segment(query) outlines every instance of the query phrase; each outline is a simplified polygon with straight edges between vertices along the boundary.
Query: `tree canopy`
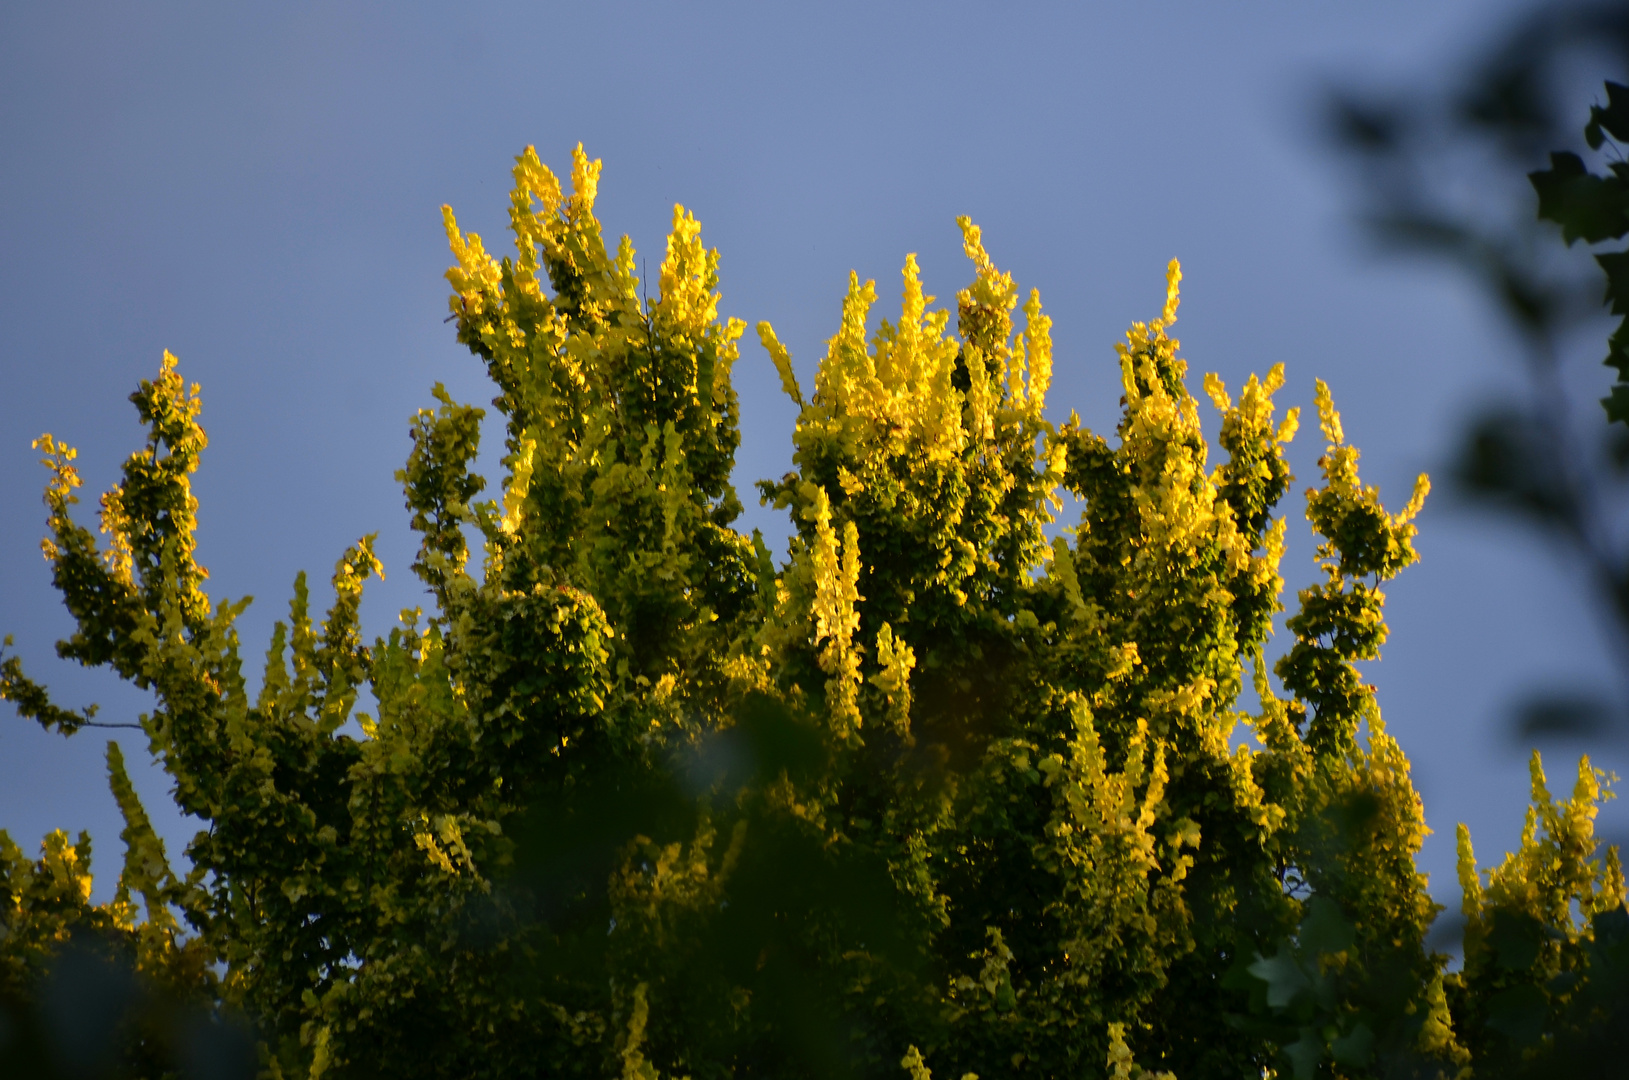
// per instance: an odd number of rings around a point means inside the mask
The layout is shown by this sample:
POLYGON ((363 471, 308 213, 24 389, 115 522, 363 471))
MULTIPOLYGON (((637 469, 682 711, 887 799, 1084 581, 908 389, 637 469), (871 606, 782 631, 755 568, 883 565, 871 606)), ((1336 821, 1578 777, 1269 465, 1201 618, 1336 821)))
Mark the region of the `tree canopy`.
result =
MULTIPOLYGON (((315 621, 303 574, 256 686, 244 672, 234 622, 249 601, 211 598, 193 554, 201 401, 170 355, 132 398, 150 434, 99 505, 102 539, 75 518, 74 450, 46 435, 48 560, 78 630, 58 651, 154 691, 141 726, 182 810, 206 823, 174 870, 110 743, 107 760, 127 852, 113 901, 90 903, 89 840, 52 833, 35 861, 0 835, 0 1053, 69 1075, 75 1053, 110 1075, 199 1074, 203 1048, 267 1077, 1036 1077, 1500 1075, 1597 1036, 1629 964, 1623 871, 1592 833, 1602 776, 1583 760, 1571 799, 1552 798, 1537 756, 1522 848, 1485 873, 1460 834, 1466 944, 1462 971, 1426 943, 1437 910, 1413 861, 1426 827, 1408 767, 1358 667, 1384 644, 1383 585, 1410 564, 1425 478, 1395 513, 1363 482, 1329 389, 1316 383, 1321 472, 1305 499, 1322 579, 1300 592, 1273 682, 1265 652, 1280 605, 1294 411, 1276 412, 1281 367, 1231 390, 1209 375, 1202 387, 1221 424, 1213 447, 1174 338, 1180 269, 1172 262, 1162 309, 1118 345, 1124 413, 1112 438, 1045 416, 1053 359, 1049 317, 993 261, 975 224, 959 221, 973 278, 950 309, 933 307, 908 256, 898 317, 872 322, 877 287, 855 276, 808 395, 770 325, 755 328, 798 411, 793 472, 757 486, 796 526, 785 560, 734 527, 738 401, 730 381, 745 324, 718 316, 718 257, 679 207, 650 302, 629 240, 609 250, 593 210, 600 166, 577 148, 567 189, 530 148, 517 159, 509 215, 516 253, 497 260, 445 210, 457 335, 491 374, 506 450, 495 490, 472 471, 486 413, 445 393, 413 419, 403 483, 429 603, 369 645, 357 615, 365 581, 383 571, 366 536, 337 561, 327 615, 315 621), (59 1005, 84 970, 125 981, 124 1012, 59 1005), (1064 492, 1083 508, 1071 527, 1053 533, 1064 492)), ((60 708, 11 656, 0 663, 0 695, 46 727, 73 736, 94 714, 60 708)))

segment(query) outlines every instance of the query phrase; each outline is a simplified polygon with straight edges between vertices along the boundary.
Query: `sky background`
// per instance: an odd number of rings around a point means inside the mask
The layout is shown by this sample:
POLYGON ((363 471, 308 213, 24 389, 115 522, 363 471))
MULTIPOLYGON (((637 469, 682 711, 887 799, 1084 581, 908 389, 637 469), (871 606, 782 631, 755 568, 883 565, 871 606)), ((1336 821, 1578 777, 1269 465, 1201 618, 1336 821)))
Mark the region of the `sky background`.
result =
MULTIPOLYGON (((1423 86, 1448 77, 1521 6, 1507 2, 850 4, 6 4, 0 14, 0 632, 64 706, 101 702, 103 720, 132 720, 148 706, 142 693, 55 659, 51 644, 72 630, 37 548, 44 518, 33 439, 46 430, 80 449, 86 515, 143 436, 127 396, 170 349, 202 390, 210 446, 197 477, 200 552, 214 597, 258 597, 239 625, 252 670, 302 568, 320 589, 345 546, 375 530, 389 580, 371 586, 363 611, 368 635, 387 633, 397 610, 425 602, 408 567, 416 546, 393 474, 408 454, 408 420, 439 380, 460 400, 487 403, 491 384, 448 326, 441 203, 501 252, 512 158, 530 143, 561 174, 577 141, 604 163, 598 210, 608 236, 627 233, 655 271, 675 201, 693 209, 721 259, 722 314, 774 322, 806 386, 838 318, 849 269, 878 281, 881 314, 896 306, 904 254, 918 252, 929 291, 949 300, 970 277, 954 218, 971 214, 999 266, 1041 291, 1058 347, 1049 414, 1112 430, 1119 391, 1113 344, 1131 321, 1159 314, 1167 259, 1184 263, 1179 336, 1193 377, 1215 370, 1231 385, 1283 362, 1290 380, 1278 400, 1310 409, 1314 377, 1329 381, 1369 481, 1397 508, 1420 470, 1441 472, 1463 416, 1519 377, 1515 351, 1474 290, 1444 270, 1375 257, 1351 223, 1350 179, 1317 135, 1317 101, 1330 84, 1423 86)), ((1440 485, 1421 520, 1421 561, 1389 589, 1390 644, 1370 671, 1390 730, 1408 751, 1433 829, 1421 859, 1439 899, 1455 903, 1453 824, 1469 822, 1484 866, 1517 841, 1526 802, 1526 752, 1507 736, 1512 701, 1535 687, 1617 687, 1580 582, 1535 537, 1463 510, 1440 485)), ((122 845, 103 766, 105 732, 49 736, 0 705, 0 825, 30 852, 50 828, 89 829, 97 840, 98 896, 110 895, 122 845)), ((785 517, 755 505, 750 482, 788 469, 794 411, 751 333, 735 371, 744 422, 735 483, 749 505, 741 526, 784 538, 785 517)), ((120 736, 150 813, 176 853, 195 829, 174 811, 138 732, 120 736)), ((1286 571, 1292 587, 1310 581, 1312 544, 1294 497, 1286 571)), ((1292 452, 1300 492, 1316 475, 1317 425, 1307 421, 1292 452)), ((1580 743, 1544 744, 1555 788, 1568 790, 1580 743)), ((1629 807, 1616 803, 1601 816, 1608 834, 1629 837, 1629 807)), ((1601 763, 1629 773, 1629 754, 1594 746, 1601 763)))

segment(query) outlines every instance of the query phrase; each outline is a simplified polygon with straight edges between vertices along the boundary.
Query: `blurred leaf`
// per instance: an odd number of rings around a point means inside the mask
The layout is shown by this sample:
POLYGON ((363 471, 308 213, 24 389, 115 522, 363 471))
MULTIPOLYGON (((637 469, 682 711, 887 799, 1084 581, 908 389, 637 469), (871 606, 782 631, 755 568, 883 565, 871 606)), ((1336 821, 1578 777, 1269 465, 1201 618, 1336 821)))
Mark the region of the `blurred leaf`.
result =
POLYGON ((1308 902, 1308 912, 1301 923, 1299 941, 1301 947, 1315 954, 1333 955, 1351 948, 1356 939, 1355 930, 1342 914, 1338 904, 1326 897, 1316 896, 1308 902))
POLYGON ((1506 990, 1492 998, 1488 1004, 1488 1026, 1504 1035, 1519 1046, 1529 1046, 1537 1043, 1542 1035, 1547 1017, 1548 999, 1542 990, 1535 986, 1525 985, 1506 990))
POLYGON ((1286 1008, 1301 994, 1311 992, 1313 988, 1311 980, 1300 965, 1290 948, 1285 944, 1272 958, 1260 958, 1248 967, 1250 973, 1267 984, 1267 1004, 1276 1010, 1286 1008))
POLYGON ((1291 1061, 1295 1080, 1311 1080, 1317 1073, 1317 1066, 1323 1055, 1325 1047, 1322 1039, 1310 1028, 1302 1029, 1299 1039, 1282 1047, 1284 1055, 1291 1061))
POLYGON ((1508 406, 1485 412, 1470 423, 1452 472, 1459 489, 1472 499, 1509 509, 1547 526, 1567 526, 1576 512, 1555 465, 1552 440, 1540 425, 1524 412, 1508 406))
POLYGON ((1544 927, 1537 919, 1528 914, 1501 909, 1494 912, 1493 926, 1487 937, 1487 942, 1493 949, 1499 965, 1507 971, 1520 972, 1530 969, 1537 959, 1546 936, 1544 927))
POLYGON ((1591 737, 1600 735, 1612 726, 1613 712, 1609 704, 1601 698, 1581 695, 1557 695, 1532 698, 1522 703, 1515 712, 1513 731, 1516 737, 1523 742, 1542 737, 1591 737))
POLYGON ((1398 145, 1405 120, 1401 112, 1394 107, 1361 99, 1354 95, 1337 91, 1329 95, 1325 102, 1325 125, 1332 137, 1345 146, 1361 152, 1373 153, 1390 151, 1398 145))
POLYGON ((96 934, 77 934, 61 949, 43 975, 31 1005, 0 1005, 0 1077, 34 1080, 148 1080, 149 1076, 188 1080, 249 1080, 259 1072, 251 1029, 236 1016, 182 1000, 134 970, 115 940, 96 934))
POLYGON ((1333 1040, 1330 1044, 1332 1055, 1337 1063, 1348 1068, 1360 1068, 1367 1065, 1373 1057, 1374 1035, 1367 1026, 1360 1022, 1350 1032, 1333 1040))

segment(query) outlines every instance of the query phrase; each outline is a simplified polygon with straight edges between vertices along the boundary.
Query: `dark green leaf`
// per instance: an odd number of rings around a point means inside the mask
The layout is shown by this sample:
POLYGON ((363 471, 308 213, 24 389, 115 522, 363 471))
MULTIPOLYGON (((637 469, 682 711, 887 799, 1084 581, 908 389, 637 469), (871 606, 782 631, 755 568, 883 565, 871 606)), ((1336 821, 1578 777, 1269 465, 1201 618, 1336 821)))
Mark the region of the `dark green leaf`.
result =
POLYGON ((1374 1034, 1365 1024, 1358 1022, 1350 1032, 1333 1040, 1330 1045, 1333 1057, 1338 1064, 1350 1068, 1360 1068, 1368 1064, 1373 1055, 1374 1034))
POLYGON ((1629 141, 1629 87, 1609 81, 1605 85, 1608 96, 1607 107, 1592 106, 1590 120, 1585 130, 1586 139, 1591 149, 1599 149, 1604 142, 1603 131, 1619 142, 1629 141))
POLYGON ((1525 913, 1499 909, 1494 912, 1493 925, 1485 940, 1493 949, 1499 965, 1507 971, 1526 971, 1535 963, 1546 937, 1543 925, 1534 917, 1525 913))
POLYGON ((1302 993, 1309 993, 1313 988, 1312 982, 1287 946, 1282 946, 1272 958, 1260 958, 1248 968, 1250 973, 1267 984, 1267 1001, 1270 1008, 1279 1009, 1287 1007, 1302 993))
POLYGON ((1330 955, 1342 952, 1352 947, 1356 938, 1355 930, 1342 914, 1338 904, 1326 897, 1316 896, 1309 902, 1307 913, 1301 924, 1299 938, 1301 948, 1315 954, 1330 955))
POLYGON ((1282 1047, 1283 1052, 1291 1061, 1296 1080, 1312 1080, 1316 1073, 1318 1063, 1323 1056, 1325 1047, 1322 1039, 1311 1028, 1302 1028, 1299 1040, 1282 1047))
POLYGON ((1617 177, 1603 178, 1589 173, 1578 156, 1569 152, 1558 152, 1551 155, 1552 167, 1548 170, 1531 173, 1529 177, 1539 197, 1539 217, 1562 225, 1564 239, 1569 244, 1579 239, 1592 243, 1623 236, 1629 229, 1629 195, 1617 177))
POLYGON ((1489 1000, 1487 1010, 1489 1027, 1503 1034, 1518 1046, 1528 1046, 1538 1042, 1542 1035, 1547 1017, 1548 999, 1540 987, 1525 985, 1503 991, 1489 1000))

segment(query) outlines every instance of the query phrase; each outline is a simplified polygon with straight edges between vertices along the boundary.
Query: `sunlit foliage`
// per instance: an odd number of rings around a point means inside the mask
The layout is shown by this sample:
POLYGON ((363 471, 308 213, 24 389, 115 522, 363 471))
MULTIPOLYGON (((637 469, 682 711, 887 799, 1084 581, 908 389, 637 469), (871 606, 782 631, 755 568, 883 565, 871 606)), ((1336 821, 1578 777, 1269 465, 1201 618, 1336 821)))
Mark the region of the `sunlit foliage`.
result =
MULTIPOLYGON (((1463 974, 1425 944, 1436 910, 1414 860, 1426 828, 1406 762, 1356 664, 1379 657, 1384 583, 1410 564, 1425 479, 1395 514, 1364 483, 1327 387, 1315 394, 1325 451, 1306 503, 1323 578, 1300 593, 1275 691, 1264 657, 1279 605, 1295 410, 1276 412, 1281 367, 1234 390, 1204 378, 1220 431, 1213 447, 1174 338, 1180 271, 1171 263, 1163 309, 1117 347, 1125 410, 1112 438, 1045 417, 1054 358, 1048 316, 992 260, 976 225, 959 221, 973 276, 951 309, 934 307, 908 257, 898 318, 873 319, 877 287, 854 277, 808 395, 771 326, 756 330, 798 412, 793 471, 758 488, 796 527, 784 560, 734 527, 738 402, 730 380, 745 325, 718 317, 718 258, 680 207, 650 301, 627 238, 611 254, 593 210, 600 166, 577 150, 568 192, 530 149, 518 159, 509 217, 517 253, 498 261, 446 211, 456 331, 497 385, 507 473, 493 494, 473 472, 485 413, 435 388, 400 476, 421 546, 413 566, 433 604, 366 645, 357 616, 364 582, 383 571, 366 536, 338 560, 328 616, 315 623, 303 575, 255 687, 243 673, 234 621, 247 603, 212 600, 193 554, 199 401, 169 357, 133 398, 151 434, 102 503, 103 543, 75 518, 73 451, 45 435, 50 565, 79 630, 60 650, 155 692, 141 725, 182 810, 205 821, 176 874, 110 747, 128 854, 114 901, 90 904, 89 847, 54 833, 36 864, 0 842, 0 1003, 23 1025, 57 950, 93 933, 152 983, 246 1019, 267 1077, 1156 1077, 1458 1075, 1475 1061, 1523 1063, 1580 1013, 1603 920, 1623 919, 1623 874, 1590 832, 1600 779, 1585 763, 1573 801, 1554 804, 1535 765, 1535 811, 1522 849, 1482 879, 1463 841, 1468 940, 1463 974), (1050 532, 1067 492, 1082 513, 1050 532), (355 711, 365 686, 377 715, 355 711)), ((45 726, 70 735, 96 720, 55 706, 12 656, 0 667, 0 693, 45 726)), ((121 1028, 133 1074, 154 1076, 165 1047, 157 1023, 121 1028)))

